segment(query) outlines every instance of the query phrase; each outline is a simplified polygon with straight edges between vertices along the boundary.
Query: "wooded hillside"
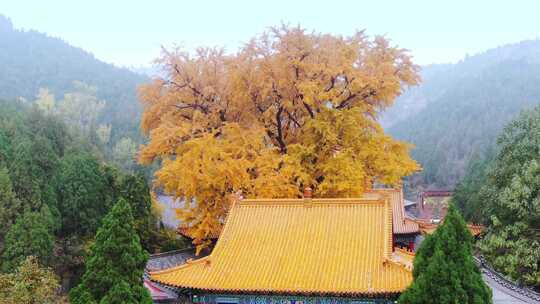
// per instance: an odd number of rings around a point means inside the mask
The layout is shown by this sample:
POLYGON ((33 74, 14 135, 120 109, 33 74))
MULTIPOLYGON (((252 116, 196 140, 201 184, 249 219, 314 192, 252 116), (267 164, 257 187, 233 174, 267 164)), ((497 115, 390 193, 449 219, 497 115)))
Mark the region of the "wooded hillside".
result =
POLYGON ((130 137, 136 144, 141 142, 139 127, 140 116, 142 111, 136 95, 137 86, 147 81, 148 77, 100 61, 91 54, 79 48, 74 47, 61 40, 36 31, 26 31, 15 29, 9 19, 0 14, 0 98, 10 100, 23 97, 26 101, 34 101, 39 92, 40 88, 46 88, 57 100, 61 100, 65 94, 77 90, 76 81, 95 88, 95 95, 97 99, 105 101, 105 105, 97 120, 97 124, 111 125, 111 148, 124 137, 130 137))
POLYGON ((454 65, 437 65, 426 67, 422 73, 423 81, 420 86, 412 89, 398 99, 395 105, 387 114, 383 115, 383 122, 389 133, 400 139, 413 143, 416 147, 412 152, 413 157, 421 164, 424 169, 422 173, 410 179, 412 188, 425 187, 452 187, 463 177, 471 159, 477 157, 481 157, 494 146, 496 138, 504 126, 522 110, 532 107, 540 102, 540 40, 534 40, 497 48, 475 56, 469 57, 454 65))

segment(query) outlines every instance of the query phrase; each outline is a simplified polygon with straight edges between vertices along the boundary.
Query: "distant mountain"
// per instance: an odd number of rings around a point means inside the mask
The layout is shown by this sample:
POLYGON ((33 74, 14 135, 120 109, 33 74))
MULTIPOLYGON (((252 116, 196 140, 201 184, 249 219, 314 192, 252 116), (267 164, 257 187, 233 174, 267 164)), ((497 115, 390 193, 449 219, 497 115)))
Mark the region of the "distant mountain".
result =
POLYGON ((442 95, 446 91, 446 87, 444 86, 446 75, 452 71, 452 65, 430 65, 422 67, 420 74, 422 81, 421 85, 412 87, 408 89, 397 99, 395 104, 384 112, 381 117, 380 120, 383 126, 387 129, 400 122, 406 120, 411 116, 416 114, 422 110, 435 98, 442 95))
POLYGON ((427 66, 422 72, 423 84, 408 91, 397 100, 395 106, 382 116, 382 121, 387 131, 395 137, 413 143, 416 147, 412 153, 414 158, 420 162, 424 169, 422 173, 410 179, 414 187, 452 187, 462 178, 469 161, 474 157, 480 157, 494 146, 497 136, 505 124, 517 115, 520 111, 540 103, 540 40, 533 40, 504 46, 467 58, 456 64, 427 66))
POLYGON ((113 125, 113 138, 126 135, 133 137, 140 137, 138 127, 142 110, 137 100, 136 87, 148 80, 147 76, 100 61, 91 54, 79 48, 74 47, 57 38, 50 37, 45 34, 34 31, 24 31, 15 29, 9 19, 0 15, 0 98, 10 99, 22 97, 28 100, 34 100, 39 88, 47 88, 55 94, 58 99, 62 98, 63 94, 73 89, 73 81, 81 81, 89 85, 97 87, 97 94, 99 98, 107 101, 104 113, 101 118, 102 122, 113 125))
POLYGON ((129 70, 135 73, 146 76, 152 78, 158 76, 162 73, 159 67, 151 65, 150 66, 146 66, 130 67, 129 70))

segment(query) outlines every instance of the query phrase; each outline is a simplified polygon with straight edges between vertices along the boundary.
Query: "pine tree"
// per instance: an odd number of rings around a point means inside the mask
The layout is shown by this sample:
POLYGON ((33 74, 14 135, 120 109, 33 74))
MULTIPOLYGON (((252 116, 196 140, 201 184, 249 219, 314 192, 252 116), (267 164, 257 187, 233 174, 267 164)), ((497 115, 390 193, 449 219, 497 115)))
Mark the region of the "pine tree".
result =
POLYGON ((441 304, 449 303, 472 304, 492 304, 491 292, 483 280, 481 274, 472 257, 472 236, 468 230, 465 222, 455 207, 451 204, 443 224, 433 234, 427 237, 418 251, 415 259, 413 275, 414 283, 399 297, 399 303, 410 304, 436 303, 441 304))
POLYGON ((39 212, 26 211, 25 213, 18 217, 7 233, 5 241, 5 248, 2 257, 2 269, 5 271, 12 271, 28 256, 35 256, 42 264, 48 264, 51 262, 54 243, 54 237, 52 232, 53 228, 53 219, 48 207, 44 205, 39 212))
POLYGON ((120 199, 105 218, 96 235, 96 239, 86 263, 86 270, 82 278, 81 284, 71 291, 70 295, 71 303, 75 304, 102 303, 152 303, 150 295, 142 285, 143 270, 149 255, 141 246, 139 237, 134 227, 134 221, 130 206, 126 200, 120 199))

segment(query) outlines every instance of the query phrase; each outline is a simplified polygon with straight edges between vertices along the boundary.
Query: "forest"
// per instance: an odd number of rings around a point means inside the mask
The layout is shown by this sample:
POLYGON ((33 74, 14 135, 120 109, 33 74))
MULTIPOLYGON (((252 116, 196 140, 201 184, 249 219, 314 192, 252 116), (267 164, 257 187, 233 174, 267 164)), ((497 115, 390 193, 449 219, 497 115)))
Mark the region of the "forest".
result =
POLYGON ((91 54, 79 48, 74 47, 61 40, 36 31, 26 31, 15 29, 8 18, 0 15, 0 98, 6 100, 21 100, 40 103, 48 111, 62 112, 63 117, 70 120, 69 125, 75 124, 82 132, 99 134, 102 145, 101 151, 106 159, 129 171, 134 171, 137 165, 132 159, 143 140, 139 128, 139 123, 142 112, 142 108, 137 100, 137 86, 147 81, 149 77, 99 61, 91 54))
POLYGON ((62 286, 66 290, 77 284, 84 269, 84 259, 105 216, 117 201, 125 201, 131 208, 134 215, 134 227, 141 240, 142 247, 149 252, 164 251, 184 246, 173 234, 156 225, 159 215, 153 202, 145 175, 126 171, 104 161, 100 153, 101 145, 92 142, 92 138, 80 133, 53 114, 46 114, 35 104, 28 104, 17 101, 1 101, 0 124, 0 208, 1 226, 2 270, 8 273, 14 271, 26 256, 34 256, 40 264, 52 268, 61 279, 62 286))

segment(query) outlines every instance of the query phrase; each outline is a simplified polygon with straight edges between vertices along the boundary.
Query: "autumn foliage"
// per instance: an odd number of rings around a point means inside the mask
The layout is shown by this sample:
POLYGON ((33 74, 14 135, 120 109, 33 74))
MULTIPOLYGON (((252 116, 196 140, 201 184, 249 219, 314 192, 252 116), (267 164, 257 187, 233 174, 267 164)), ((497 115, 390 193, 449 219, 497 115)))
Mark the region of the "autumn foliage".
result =
POLYGON ((156 173, 156 183, 168 193, 186 200, 187 206, 178 212, 185 225, 189 226, 197 244, 203 246, 208 235, 221 227, 233 193, 242 191, 245 196, 271 198, 299 196, 303 187, 312 186, 316 197, 357 196, 375 183, 396 184, 403 177, 420 168, 409 156, 409 145, 386 136, 377 120, 379 113, 391 105, 404 88, 418 82, 417 69, 406 51, 390 45, 383 37, 370 38, 361 31, 350 37, 310 33, 300 28, 281 26, 254 38, 236 53, 228 54, 218 48, 201 48, 193 55, 177 49, 166 50, 158 61, 165 75, 140 88, 140 97, 144 106, 142 129, 151 140, 139 153, 139 161, 147 165, 157 159, 162 161, 161 169, 156 173))

